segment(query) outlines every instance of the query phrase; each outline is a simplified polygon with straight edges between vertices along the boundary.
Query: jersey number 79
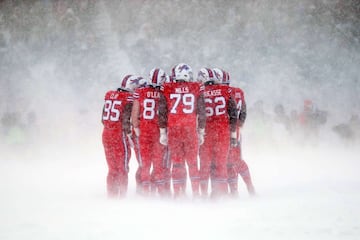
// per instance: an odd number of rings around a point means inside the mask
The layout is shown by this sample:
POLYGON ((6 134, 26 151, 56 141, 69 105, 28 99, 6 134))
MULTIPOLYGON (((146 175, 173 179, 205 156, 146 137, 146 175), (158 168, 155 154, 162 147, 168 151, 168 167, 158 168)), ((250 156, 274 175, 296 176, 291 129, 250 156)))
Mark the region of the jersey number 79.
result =
POLYGON ((177 113, 177 110, 179 106, 182 106, 182 112, 186 114, 190 114, 193 113, 194 109, 195 102, 195 98, 193 94, 187 93, 183 94, 175 93, 174 94, 170 94, 170 100, 175 99, 175 101, 171 108, 170 113, 175 114, 177 113))

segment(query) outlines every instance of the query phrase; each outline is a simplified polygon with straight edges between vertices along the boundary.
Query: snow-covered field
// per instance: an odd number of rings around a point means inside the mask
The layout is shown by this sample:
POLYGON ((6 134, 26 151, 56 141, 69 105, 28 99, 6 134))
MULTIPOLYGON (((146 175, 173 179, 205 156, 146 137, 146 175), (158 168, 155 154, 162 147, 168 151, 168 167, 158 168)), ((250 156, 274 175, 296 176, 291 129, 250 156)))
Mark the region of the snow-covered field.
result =
POLYGON ((249 146, 245 152, 247 161, 251 169, 258 196, 254 198, 247 196, 244 184, 240 183, 240 198, 214 202, 194 202, 190 199, 182 202, 169 200, 141 199, 135 195, 134 178, 135 160, 131 166, 129 194, 125 200, 110 200, 106 198, 105 189, 106 166, 101 144, 95 144, 76 150, 67 147, 37 151, 37 160, 31 152, 11 155, 28 156, 21 159, 10 158, 2 159, 0 163, 0 239, 150 239, 296 239, 360 239, 360 178, 358 174, 360 167, 359 157, 360 150, 339 145, 310 146, 301 148, 288 145, 274 148, 249 146))

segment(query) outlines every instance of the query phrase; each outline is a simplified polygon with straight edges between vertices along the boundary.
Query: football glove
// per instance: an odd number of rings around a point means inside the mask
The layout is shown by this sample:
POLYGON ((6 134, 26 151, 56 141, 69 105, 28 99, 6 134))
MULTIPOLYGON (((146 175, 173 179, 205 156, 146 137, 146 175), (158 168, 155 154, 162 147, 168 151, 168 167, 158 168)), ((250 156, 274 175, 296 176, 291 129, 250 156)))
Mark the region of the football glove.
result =
POLYGON ((139 128, 134 128, 134 132, 137 138, 138 136, 139 138, 140 132, 139 128))
POLYGON ((202 145, 204 142, 205 129, 199 129, 198 131, 199 145, 202 145))
POLYGON ((167 145, 168 140, 167 137, 166 128, 160 128, 160 143, 163 145, 167 145))
POLYGON ((127 136, 128 142, 131 148, 134 148, 134 143, 132 139, 132 133, 128 133, 127 136))

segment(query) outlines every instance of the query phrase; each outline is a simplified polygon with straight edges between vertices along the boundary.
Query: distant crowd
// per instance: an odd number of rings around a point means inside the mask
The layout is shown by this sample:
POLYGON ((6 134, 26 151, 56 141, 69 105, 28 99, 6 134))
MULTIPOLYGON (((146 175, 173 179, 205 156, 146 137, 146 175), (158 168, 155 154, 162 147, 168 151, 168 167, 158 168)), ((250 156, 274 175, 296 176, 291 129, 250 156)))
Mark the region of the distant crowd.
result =
POLYGON ((310 99, 305 99, 302 106, 298 108, 295 106, 287 112, 283 103, 279 103, 274 106, 272 112, 265 111, 263 100, 257 100, 249 110, 249 118, 251 118, 250 124, 253 130, 252 133, 261 138, 263 134, 278 134, 298 140, 308 140, 319 141, 323 140, 320 132, 332 133, 334 138, 337 138, 346 143, 355 143, 360 141, 360 121, 359 116, 356 112, 346 117, 344 122, 334 123, 329 123, 329 111, 321 109, 310 99), (270 133, 269 129, 273 127, 276 128, 277 133, 270 133), (279 129, 283 129, 284 131, 279 132, 279 129))

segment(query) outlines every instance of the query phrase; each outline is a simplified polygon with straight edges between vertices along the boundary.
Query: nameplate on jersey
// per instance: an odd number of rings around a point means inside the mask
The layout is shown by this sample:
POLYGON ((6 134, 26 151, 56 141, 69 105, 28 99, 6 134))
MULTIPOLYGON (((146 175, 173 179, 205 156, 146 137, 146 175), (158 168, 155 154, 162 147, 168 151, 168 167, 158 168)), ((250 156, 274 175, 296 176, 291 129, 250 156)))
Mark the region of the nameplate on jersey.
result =
POLYGON ((178 94, 185 93, 189 93, 189 88, 187 87, 178 87, 180 88, 175 88, 175 93, 180 93, 178 94))
POLYGON ((147 92, 147 98, 160 98, 160 93, 158 92, 147 92))
POLYGON ((222 95, 221 90, 222 89, 217 89, 215 90, 205 91, 204 94, 205 97, 217 96, 221 96, 222 95))
POLYGON ((110 95, 110 99, 117 99, 119 95, 118 93, 113 93, 110 95))

